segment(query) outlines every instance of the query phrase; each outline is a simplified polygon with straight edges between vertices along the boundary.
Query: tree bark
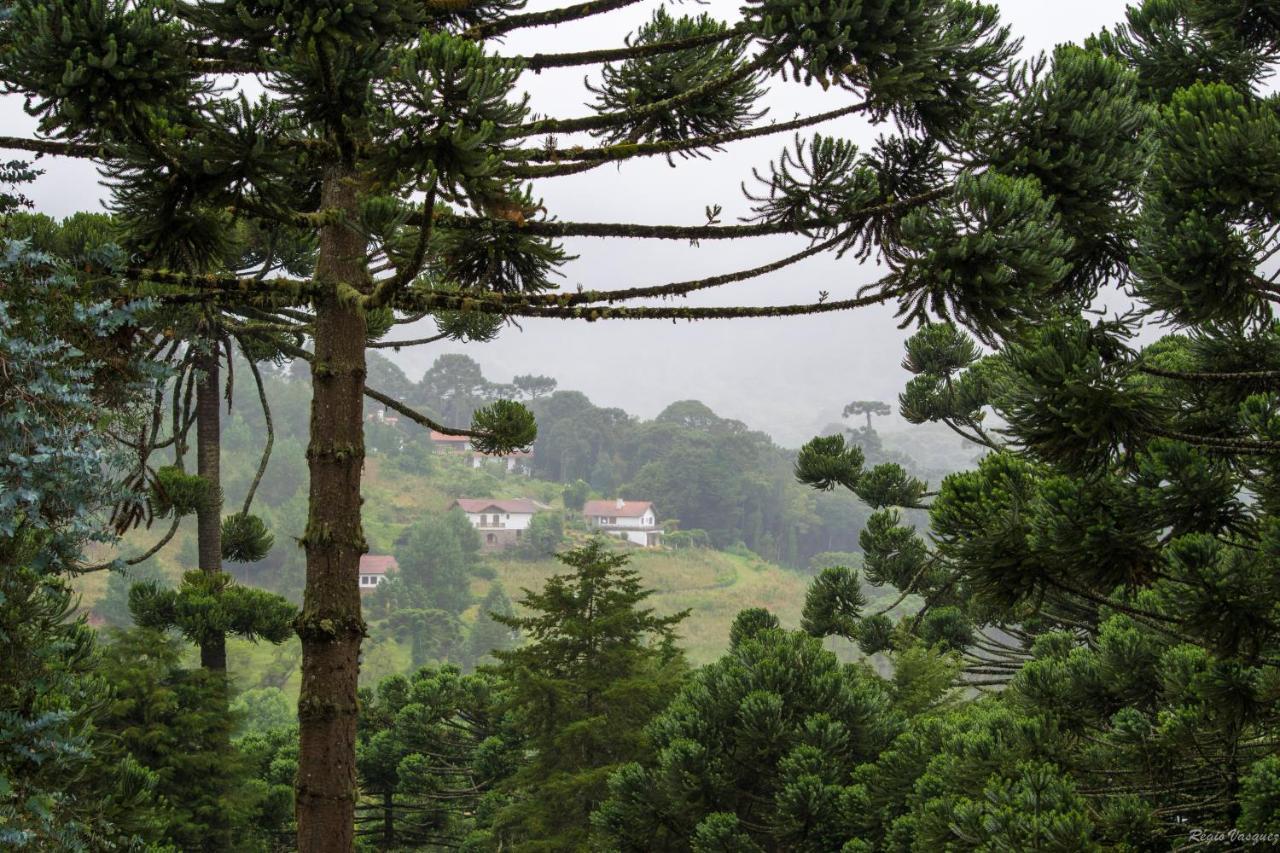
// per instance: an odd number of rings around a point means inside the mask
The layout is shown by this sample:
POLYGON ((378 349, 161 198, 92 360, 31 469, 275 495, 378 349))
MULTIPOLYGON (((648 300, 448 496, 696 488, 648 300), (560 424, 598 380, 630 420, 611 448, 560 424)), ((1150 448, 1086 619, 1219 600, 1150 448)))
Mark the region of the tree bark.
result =
POLYGON ((363 460, 363 389, 365 377, 365 319, 346 288, 369 290, 364 240, 353 224, 358 216, 358 191, 353 173, 337 163, 326 170, 322 190, 322 208, 335 214, 335 219, 321 229, 315 280, 322 290, 317 300, 314 333, 315 354, 311 369, 313 389, 308 457, 310 477, 308 525, 303 539, 306 555, 306 583, 303 607, 297 623, 302 649, 302 682, 299 703, 300 747, 296 797, 299 850, 309 853, 353 850, 356 790, 355 743, 359 647, 364 631, 358 585, 358 560, 366 549, 360 517, 360 483, 363 460))
POLYGON ((383 841, 384 847, 389 850, 393 848, 395 844, 395 835, 393 793, 390 789, 384 792, 383 803, 384 820, 383 833, 383 841))
MULTIPOLYGON (((216 334, 211 329, 208 339, 209 352, 197 355, 196 369, 201 374, 196 389, 197 473, 209 486, 210 499, 197 509, 198 568, 203 572, 216 575, 222 572, 221 545, 221 520, 222 498, 220 471, 220 403, 219 344, 216 334)), ((227 669, 225 635, 216 634, 202 638, 200 645, 201 665, 206 669, 223 675, 227 669)))

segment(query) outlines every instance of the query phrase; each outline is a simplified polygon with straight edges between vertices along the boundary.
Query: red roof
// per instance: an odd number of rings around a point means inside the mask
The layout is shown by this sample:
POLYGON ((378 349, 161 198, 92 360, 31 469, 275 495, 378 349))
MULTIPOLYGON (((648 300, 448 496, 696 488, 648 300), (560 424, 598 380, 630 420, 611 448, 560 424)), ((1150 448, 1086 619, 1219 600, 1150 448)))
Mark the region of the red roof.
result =
POLYGON ((366 555, 361 555, 359 566, 359 575, 385 575, 389 571, 399 571, 398 562, 394 556, 386 555, 366 555))
POLYGON ((621 517, 640 517, 652 508, 652 502, 641 501, 592 500, 586 502, 583 508, 583 515, 588 516, 621 517))
POLYGON ((448 443, 469 443, 470 439, 466 436, 449 435, 433 430, 430 433, 430 438, 433 442, 448 443))
POLYGON ((493 510, 504 513, 532 514, 536 512, 539 507, 530 499, 515 499, 501 500, 460 498, 454 501, 449 507, 458 506, 468 513, 481 513, 493 510))

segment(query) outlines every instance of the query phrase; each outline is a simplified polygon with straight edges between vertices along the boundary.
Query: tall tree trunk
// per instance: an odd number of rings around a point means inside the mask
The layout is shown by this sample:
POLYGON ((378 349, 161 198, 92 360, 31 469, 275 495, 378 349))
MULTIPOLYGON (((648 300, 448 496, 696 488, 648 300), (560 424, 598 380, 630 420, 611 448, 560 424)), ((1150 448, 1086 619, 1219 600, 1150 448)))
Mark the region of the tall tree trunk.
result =
MULTIPOLYGON (((196 367, 200 375, 196 390, 197 472, 209 485, 211 499, 197 509, 198 568, 203 572, 216 575, 222 572, 221 545, 221 523, 222 495, 220 473, 220 406, 219 345, 215 331, 211 328, 208 340, 209 352, 197 356, 196 367)), ((203 637, 200 646, 201 664, 205 669, 224 674, 226 670, 225 636, 221 634, 203 637)))
MULTIPOLYGON (((210 498, 197 509, 197 532, 198 568, 202 572, 216 576, 222 572, 221 542, 221 513, 223 504, 220 471, 220 418, 221 414, 219 348, 216 326, 209 324, 207 340, 209 352, 197 355, 196 368, 200 375, 196 387, 197 474, 209 485, 210 498)), ((222 632, 212 632, 202 636, 200 643, 201 667, 211 674, 214 700, 224 715, 228 710, 226 639, 222 632)), ((211 817, 203 849, 211 851, 232 849, 231 827, 221 810, 211 817)), ((210 778, 207 783, 225 790, 226 778, 210 778)), ((229 734, 222 744, 222 750, 230 750, 229 734)))
POLYGON ((302 682, 299 702, 300 746, 296 799, 299 850, 305 853, 352 850, 356 791, 355 744, 359 647, 364 631, 358 585, 358 559, 366 549, 360 517, 360 482, 363 459, 363 387, 365 376, 365 319, 344 288, 368 289, 364 239, 353 225, 358 214, 358 194, 353 173, 337 164, 327 170, 322 188, 322 208, 338 217, 321 229, 315 280, 324 290, 316 305, 310 437, 307 453, 310 477, 308 526, 305 533, 306 581, 303 607, 297 625, 302 647, 302 682))

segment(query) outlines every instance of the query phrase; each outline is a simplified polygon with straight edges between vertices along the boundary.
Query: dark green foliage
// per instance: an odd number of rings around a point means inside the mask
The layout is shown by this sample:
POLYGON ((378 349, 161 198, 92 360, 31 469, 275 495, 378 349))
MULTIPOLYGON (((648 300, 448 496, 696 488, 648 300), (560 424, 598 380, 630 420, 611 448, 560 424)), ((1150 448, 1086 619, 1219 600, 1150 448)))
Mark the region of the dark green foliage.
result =
POLYGON ((563 492, 563 500, 566 509, 580 512, 590 494, 590 485, 586 481, 579 479, 565 486, 563 492))
POLYGON ((524 531, 520 541, 520 552, 533 560, 553 556, 564 542, 564 518, 559 512, 541 512, 534 515, 530 522, 529 527, 524 531))
POLYGON ((256 515, 241 513, 235 513, 222 519, 222 556, 225 561, 247 563, 260 561, 268 554, 274 542, 274 537, 268 530, 264 521, 256 515))
POLYGON ((263 801, 264 790, 247 783, 249 769, 239 750, 226 748, 236 723, 226 710, 219 677, 202 670, 187 670, 180 667, 181 645, 157 633, 142 630, 116 634, 96 665, 100 673, 112 686, 112 696, 97 726, 113 739, 112 750, 102 758, 136 762, 156 777, 154 792, 163 817, 161 841, 183 851, 266 850, 258 831, 260 810, 271 803, 263 801))
POLYGON ((1017 82, 1014 97, 983 116, 976 144, 990 166, 1007 175, 1034 179, 1051 204, 1070 246, 1063 256, 1069 266, 1061 286, 1082 301, 1091 299, 1101 284, 1123 271, 1133 236, 1133 215, 1142 178, 1142 160, 1134 155, 1135 145, 1149 117, 1149 107, 1140 101, 1136 74, 1123 63, 1071 45, 1055 48, 1047 71, 1017 82))
POLYGON ((973 644, 974 632, 966 614, 958 608, 948 606, 929 609, 920 622, 919 637, 928 645, 940 645, 951 650, 962 650, 973 644))
POLYGON ((92 629, 72 617, 73 597, 70 589, 56 577, 46 577, 12 562, 0 574, 0 845, 13 850, 90 850, 101 844, 127 844, 139 837, 156 838, 163 825, 164 812, 155 799, 156 775, 127 754, 116 763, 106 760, 111 742, 98 730, 113 686, 100 674, 92 629))
POLYGON ((945 206, 935 210, 916 211, 903 218, 901 247, 889 253, 892 285, 906 289, 900 311, 906 322, 925 323, 930 316, 960 322, 987 341, 1045 317, 1049 308, 1062 296, 1070 266, 1064 259, 1073 247, 1059 215, 1035 178, 1012 177, 993 170, 974 176, 961 176, 945 206))
POLYGON ((1073 784, 1061 776, 1061 770, 1050 764, 1019 764, 1017 778, 990 783, 982 790, 982 800, 964 802, 956 807, 953 832, 965 845, 1010 850, 1028 850, 1095 851, 1103 848, 1092 840, 1093 829, 1087 813, 1084 799, 1075 792, 1073 784))
MULTIPOLYGON (((513 293, 545 290, 556 286, 552 279, 558 267, 572 258, 556 244, 524 233, 515 227, 515 223, 485 224, 481 230, 447 230, 441 238, 442 269, 449 281, 456 282, 464 289, 513 293)), ((520 210, 535 208, 536 204, 527 196, 518 196, 510 203, 520 210)))
POLYGON ((893 648, 894 622, 885 614, 874 614, 862 620, 857 627, 856 636, 859 648, 864 654, 868 655, 889 651, 893 648))
MULTIPOLYGON (((926 484, 911 476, 898 463, 882 463, 868 470, 864 468, 865 453, 856 442, 849 440, 843 435, 818 436, 802 447, 797 456, 795 467, 796 478, 801 482, 828 492, 838 484, 856 495, 869 506, 876 508, 895 505, 915 508, 927 488, 926 484)), ((873 432, 864 435, 874 436, 873 432)))
POLYGON ((871 2, 804 0, 750 0, 744 10, 749 29, 775 52, 773 56, 799 80, 865 91, 876 116, 890 115, 907 126, 925 128, 931 136, 945 138, 955 131, 959 117, 988 98, 991 81, 1017 47, 999 25, 994 6, 944 0, 875 0, 871 2))
POLYGON ((160 631, 175 629, 197 646, 211 637, 232 634, 253 641, 263 639, 278 644, 292 636, 296 608, 281 597, 263 590, 237 584, 225 573, 214 575, 196 570, 185 573, 178 589, 162 588, 153 581, 136 585, 130 589, 129 608, 137 625, 160 631))
POLYGON ((154 117, 162 119, 179 104, 203 90, 190 66, 181 27, 173 17, 148 7, 134 7, 97 0, 93 2, 15 3, 11 5, 12 26, 25 36, 6 47, 5 78, 25 89, 46 93, 34 107, 45 133, 93 138, 100 132, 119 127, 139 126, 154 117), (71 67, 56 58, 70 56, 71 67))
POLYGON ((457 616, 471 604, 470 580, 479 564, 480 536, 460 509, 448 513, 429 515, 405 530, 397 541, 395 552, 400 571, 393 597, 396 607, 441 610, 457 616))
POLYGON ((1141 222, 1141 250, 1135 261, 1141 297, 1179 323, 1228 322, 1264 316, 1265 297, 1258 286, 1256 253, 1280 210, 1280 154, 1273 143, 1280 126, 1274 107, 1224 84, 1199 83, 1176 92, 1155 121, 1155 152, 1141 222))
POLYGON ((528 757, 504 787, 511 799, 493 819, 491 832, 494 843, 514 844, 523 850, 570 851, 595 849, 589 840, 591 812, 605 795, 604 784, 612 770, 651 752, 645 724, 662 708, 685 675, 683 656, 673 645, 673 630, 685 613, 660 618, 642 604, 651 593, 643 589, 637 572, 626 567, 627 556, 609 553, 598 540, 557 557, 572 572, 551 577, 541 592, 526 591, 521 604, 530 615, 498 619, 527 638, 524 647, 494 653, 500 662, 493 672, 509 684, 502 703, 524 741, 528 757))
POLYGON ((1004 353, 1011 376, 999 396, 998 407, 1009 423, 1009 431, 1034 455, 1074 472, 1088 472, 1111 462, 1122 448, 1138 446, 1159 418, 1158 400, 1130 378, 1129 371, 1108 352, 1109 344, 1096 330, 1079 321, 1053 324, 1028 336, 1026 342, 1008 346, 1004 353))
POLYGON ((522 404, 507 400, 500 400, 473 412, 471 429, 477 434, 472 440, 473 447, 481 453, 500 454, 528 448, 537 437, 537 428, 532 413, 522 404))
MULTIPOLYGON (((607 64, 602 68, 599 86, 586 85, 596 96, 595 109, 600 112, 627 112, 637 107, 682 95, 710 80, 737 74, 740 78, 732 85, 657 114, 646 116, 600 133, 611 142, 674 141, 729 132, 751 124, 763 114, 753 108, 762 93, 760 73, 739 75, 747 62, 745 39, 731 39, 697 48, 626 60, 618 65, 607 64)), ((626 39, 629 45, 640 46, 727 32, 727 25, 707 15, 672 17, 665 8, 659 8, 648 22, 626 39)))
POLYGON ((1126 8, 1127 22, 1090 40, 1105 53, 1120 57, 1136 71, 1145 96, 1158 103, 1165 102, 1178 90, 1202 80, 1219 80, 1242 89, 1248 89, 1266 75, 1274 39, 1263 26, 1253 30, 1254 39, 1261 35, 1261 41, 1239 40, 1236 26, 1246 31, 1261 18, 1266 19, 1268 3, 1241 3, 1236 0, 1215 0, 1193 4, 1185 0, 1149 0, 1126 8))
POLYGON ((803 483, 828 492, 840 484, 852 490, 862 472, 864 456, 860 448, 855 445, 847 445, 844 435, 836 435, 815 438, 801 448, 796 460, 796 477, 803 483))
POLYGON ((136 565, 122 567, 117 571, 113 571, 107 581, 105 593, 94 606, 93 612, 104 620, 109 627, 124 628, 133 626, 133 617, 129 609, 129 594, 131 586, 138 583, 154 582, 159 586, 167 586, 167 578, 154 560, 148 560, 136 565))
POLYGON ((157 515, 164 516, 172 514, 181 517, 193 514, 212 499, 211 488, 207 481, 195 474, 188 474, 176 466, 166 466, 156 470, 150 497, 153 510, 157 515))
POLYGON ((395 320, 394 312, 389 308, 380 308, 365 312, 366 332, 366 341, 375 342, 385 337, 392 328, 395 320))
MULTIPOLYGON (((908 726, 876 760, 857 769, 849 804, 855 833, 874 849, 881 845, 963 850, 995 849, 1022 850, 1029 841, 1023 833, 1037 833, 1037 822, 1043 820, 1051 827, 1066 825, 1078 832, 1085 816, 1069 782, 1054 774, 1054 798, 1041 813, 1008 803, 1008 785, 1018 790, 1029 783, 1022 762, 1044 761, 1058 741, 1054 729, 991 701, 967 704, 944 715, 928 714, 913 718, 908 726), (981 818, 1004 811, 1004 818, 982 826, 981 818), (983 830, 975 835, 975 818, 983 830)), ((1068 845, 1045 849, 1090 849, 1068 845)))
POLYGON ((857 635, 860 611, 867 603, 861 592, 858 572, 847 567, 837 566, 823 569, 809 586, 802 615, 801 629, 812 636, 821 637, 837 635, 852 639, 857 635))
POLYGON ((506 650, 518 645, 521 639, 519 631, 499 622, 498 618, 511 618, 514 614, 511 602, 500 584, 495 583, 481 601, 478 614, 467 635, 467 657, 470 667, 494 662, 493 652, 506 650))
POLYGON ((913 579, 924 569, 928 555, 925 545, 916 535, 914 529, 901 524, 901 514, 895 509, 875 511, 870 517, 865 528, 860 535, 859 541, 864 553, 864 576, 874 585, 891 584, 899 588, 909 588, 913 579))
POLYGON ((850 822, 858 814, 850 785, 856 766, 875 759, 901 725, 883 688, 868 670, 840 664, 833 653, 823 650, 819 640, 802 633, 767 627, 739 640, 722 659, 698 671, 651 727, 654 742, 650 751, 635 763, 625 765, 610 779, 609 796, 592 820, 612 846, 625 851, 668 851, 738 849, 787 849, 818 852, 837 850, 852 836, 850 822), (727 848, 724 844, 745 844, 747 838, 752 846, 727 848))
POLYGON ((830 236, 858 210, 873 203, 879 189, 874 170, 858 153, 857 147, 846 140, 816 134, 806 143, 797 135, 791 148, 786 148, 777 162, 771 162, 767 179, 756 171, 754 178, 768 190, 766 195, 757 196, 748 192, 746 197, 753 202, 753 221, 790 225, 800 228, 809 236, 830 236))
POLYGON ((494 786, 509 776, 520 759, 519 742, 498 707, 502 683, 489 674, 462 675, 455 667, 417 669, 411 677, 393 676, 380 682, 375 690, 363 690, 357 758, 362 790, 368 797, 356 817, 362 831, 384 849, 403 845, 412 849, 444 840, 456 845, 472 830, 477 812, 484 813, 495 798, 494 786))
POLYGON ((1271 756, 1261 760, 1251 767, 1242 784, 1242 806, 1239 826, 1244 832, 1273 833, 1280 832, 1280 757, 1271 756))
POLYGON ((384 625, 401 641, 409 641, 411 650, 410 659, 412 667, 420 667, 433 663, 460 659, 463 651, 461 626, 455 614, 439 609, 424 609, 400 607, 391 612, 384 625))
POLYGON ((744 641, 752 639, 763 631, 780 628, 780 624, 777 617, 764 608, 749 608, 738 613, 731 626, 729 641, 731 647, 735 647, 744 641))
POLYGON ((944 480, 930 515, 939 553, 965 566, 982 567, 980 575, 972 580, 975 592, 1005 604, 1010 604, 1031 594, 1040 582, 1043 563, 1028 543, 1029 521, 1026 511, 1035 496, 1035 467, 1010 454, 992 454, 984 459, 976 471, 953 475, 944 480))

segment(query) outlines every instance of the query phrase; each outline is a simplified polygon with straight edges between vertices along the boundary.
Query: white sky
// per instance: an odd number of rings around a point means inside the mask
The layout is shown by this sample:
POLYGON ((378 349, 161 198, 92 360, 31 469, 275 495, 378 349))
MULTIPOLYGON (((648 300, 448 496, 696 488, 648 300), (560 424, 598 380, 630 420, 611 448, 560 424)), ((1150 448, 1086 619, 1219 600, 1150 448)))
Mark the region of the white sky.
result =
MULTIPOLYGON (((904 331, 897 330, 892 308, 878 307, 812 317, 699 322, 618 321, 590 324, 552 320, 527 320, 489 344, 440 344, 392 355, 414 380, 442 352, 465 352, 477 360, 492 379, 503 381, 520 372, 556 376, 561 387, 582 390, 598 403, 650 417, 674 400, 698 398, 723 415, 739 418, 789 444, 797 444, 826 423, 837 419, 844 403, 855 398, 894 401, 908 375, 899 366, 904 331)), ((705 205, 723 204, 725 223, 746 210, 738 184, 780 152, 785 139, 768 137, 734 144, 710 161, 681 160, 673 170, 660 157, 542 182, 535 189, 554 216, 565 219, 702 225, 705 205)), ((792 238, 707 242, 696 248, 684 242, 579 239, 566 246, 581 257, 566 267, 562 286, 607 289, 662 283, 752 266, 795 252, 803 243, 792 238)), ((814 302, 822 289, 841 300, 883 273, 874 265, 820 256, 764 278, 690 298, 688 305, 814 302)), ((1028 54, 1080 39, 1123 18, 1124 0, 1078 0, 1061 4, 1037 0, 995 0, 1028 54)), ((514 33, 500 51, 504 53, 555 52, 617 46, 624 35, 649 18, 659 1, 652 1, 581 23, 514 33)), ((46 172, 28 193, 42 211, 55 216, 100 207, 104 194, 92 165, 46 157, 38 164, 46 172)), ((526 75, 535 110, 557 116, 583 115, 589 95, 581 80, 594 66, 526 75)), ((765 101, 778 121, 848 103, 849 95, 778 83, 765 101)), ((0 134, 28 133, 33 123, 22 113, 20 98, 0 99, 0 134)), ((869 143, 879 132, 858 118, 820 125, 821 132, 869 143)), ((705 4, 670 4, 674 14, 708 13, 731 20, 737 17, 737 2, 712 0, 705 4)), ((532 0, 530 10, 562 5, 568 0, 532 0)), ((430 332, 424 328, 399 327, 405 338, 430 332)))

